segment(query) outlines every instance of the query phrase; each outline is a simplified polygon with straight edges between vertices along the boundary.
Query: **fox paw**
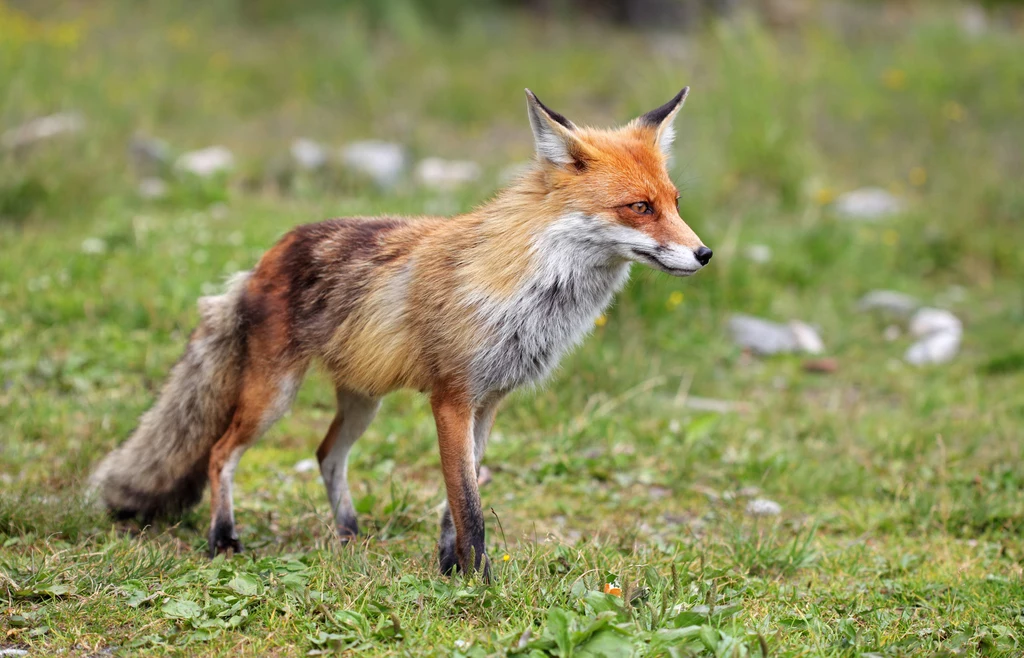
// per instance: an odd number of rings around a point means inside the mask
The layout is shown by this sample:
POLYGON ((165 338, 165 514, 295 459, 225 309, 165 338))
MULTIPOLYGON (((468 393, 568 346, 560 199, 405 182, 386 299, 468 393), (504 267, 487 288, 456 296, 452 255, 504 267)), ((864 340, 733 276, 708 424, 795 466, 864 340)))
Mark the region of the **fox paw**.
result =
POLYGON ((233 527, 228 524, 218 524, 210 531, 209 538, 209 550, 211 559, 222 553, 242 553, 243 547, 233 527))

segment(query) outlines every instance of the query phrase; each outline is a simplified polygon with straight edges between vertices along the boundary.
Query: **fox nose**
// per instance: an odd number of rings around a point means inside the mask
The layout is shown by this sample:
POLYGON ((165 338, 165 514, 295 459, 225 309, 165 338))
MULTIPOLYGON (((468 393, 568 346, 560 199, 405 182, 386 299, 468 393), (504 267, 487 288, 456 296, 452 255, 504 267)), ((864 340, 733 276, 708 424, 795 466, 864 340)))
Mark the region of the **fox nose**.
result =
POLYGON ((713 255, 713 251, 707 247, 702 245, 695 252, 695 256, 702 266, 704 266, 709 262, 713 255))

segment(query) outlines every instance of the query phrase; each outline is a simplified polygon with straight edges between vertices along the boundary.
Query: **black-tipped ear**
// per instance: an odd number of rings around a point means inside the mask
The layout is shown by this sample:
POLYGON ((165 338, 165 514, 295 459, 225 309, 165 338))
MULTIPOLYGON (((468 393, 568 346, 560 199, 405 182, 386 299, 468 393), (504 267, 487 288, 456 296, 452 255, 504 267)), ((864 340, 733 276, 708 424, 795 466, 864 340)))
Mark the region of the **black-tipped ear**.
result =
POLYGON ((637 120, 638 124, 655 129, 658 145, 666 156, 670 155, 675 133, 673 122, 677 114, 685 102, 689 92, 689 86, 682 89, 674 98, 665 104, 641 116, 637 120))
POLYGON ((528 113, 535 140, 535 145, 538 156, 553 163, 560 165, 578 164, 580 150, 578 142, 573 133, 577 128, 572 122, 562 115, 546 107, 530 90, 525 90, 528 100, 528 113))

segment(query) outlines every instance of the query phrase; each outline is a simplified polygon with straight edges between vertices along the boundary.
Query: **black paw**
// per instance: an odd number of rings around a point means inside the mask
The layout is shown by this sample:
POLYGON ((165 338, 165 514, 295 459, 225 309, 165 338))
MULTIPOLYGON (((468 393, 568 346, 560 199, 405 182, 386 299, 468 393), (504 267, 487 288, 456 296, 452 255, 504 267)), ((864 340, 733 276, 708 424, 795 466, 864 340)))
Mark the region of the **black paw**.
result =
POLYGON ((442 575, 449 576, 453 576, 458 568, 458 562, 456 553, 454 540, 448 542, 443 542, 438 544, 439 552, 439 564, 442 575))
POLYGON ((208 540, 209 544, 209 551, 211 559, 222 553, 226 553, 231 550, 234 553, 241 553, 243 548, 232 524, 228 523, 217 523, 210 531, 208 540))
POLYGON ((339 538, 343 544, 353 541, 357 538, 359 532, 357 518, 354 516, 344 518, 339 521, 336 528, 339 538))

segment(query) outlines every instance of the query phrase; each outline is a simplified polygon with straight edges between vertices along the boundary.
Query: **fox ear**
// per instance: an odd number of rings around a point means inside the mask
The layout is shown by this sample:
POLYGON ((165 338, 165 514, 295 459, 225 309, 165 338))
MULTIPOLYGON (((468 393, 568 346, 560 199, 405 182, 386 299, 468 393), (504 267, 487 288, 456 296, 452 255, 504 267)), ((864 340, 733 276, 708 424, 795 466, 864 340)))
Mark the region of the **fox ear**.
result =
POLYGON ((675 117, 684 104, 689 92, 689 86, 682 89, 674 98, 667 103, 641 116, 636 120, 639 125, 654 129, 657 143, 665 156, 670 157, 675 136, 675 130, 673 124, 675 117))
POLYGON ((577 127, 564 116, 546 107, 530 90, 525 89, 528 100, 528 114, 535 141, 536 150, 539 157, 560 166, 577 165, 581 162, 581 154, 580 143, 573 133, 577 127))

